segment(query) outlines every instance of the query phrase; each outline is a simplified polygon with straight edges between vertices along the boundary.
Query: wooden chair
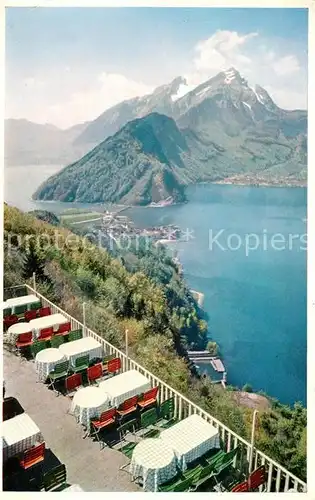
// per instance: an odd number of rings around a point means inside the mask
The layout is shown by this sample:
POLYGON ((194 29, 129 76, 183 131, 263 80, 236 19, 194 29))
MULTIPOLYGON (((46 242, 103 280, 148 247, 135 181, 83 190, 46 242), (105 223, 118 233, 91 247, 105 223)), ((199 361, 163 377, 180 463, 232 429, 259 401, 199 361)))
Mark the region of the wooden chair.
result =
POLYGON ((48 328, 44 328, 40 329, 40 331, 39 335, 37 339, 38 341, 45 340, 51 340, 52 337, 54 332, 53 331, 53 327, 46 327, 48 328))
POLYGON ((100 420, 92 420, 90 421, 91 431, 95 431, 90 433, 91 438, 95 435, 100 444, 100 448, 102 449, 103 447, 99 437, 100 432, 106 428, 116 423, 116 410, 117 409, 113 408, 102 413, 99 419, 100 420))
POLYGON ((67 475, 66 468, 65 464, 60 464, 45 474, 43 478, 43 487, 46 493, 47 492, 61 491, 67 487, 67 475))
POLYGON ((51 338, 51 342, 50 340, 51 346, 53 348, 57 348, 64 343, 64 339, 62 335, 53 335, 51 338))
POLYGON ((120 371, 121 367, 121 359, 117 357, 104 362, 103 363, 103 370, 104 370, 103 374, 110 376, 117 374, 120 371))
POLYGON ((120 418, 124 418, 126 416, 131 414, 132 413, 137 411, 137 406, 138 396, 133 396, 122 403, 118 409, 117 412, 120 418))
POLYGON ((231 492, 247 492, 249 491, 248 482, 246 481, 243 482, 236 485, 232 488, 231 492))
POLYGON ((21 354, 21 350, 27 348, 29 348, 33 343, 33 336, 32 332, 28 332, 20 334, 19 334, 16 341, 16 343, 15 345, 19 356, 21 354))
POLYGON ((13 397, 8 397, 3 400, 3 421, 5 421, 23 413, 24 413, 24 409, 23 408, 17 399, 13 397))
POLYGON ((23 458, 20 462, 21 467, 25 470, 39 463, 44 461, 45 449, 45 441, 37 446, 35 446, 25 452, 24 453, 23 458))
POLYGON ((152 427, 156 424, 158 417, 156 408, 152 408, 140 414, 141 437, 142 437, 148 438, 149 437, 156 437, 161 432, 156 428, 151 428, 149 431, 145 432, 145 429, 148 429, 151 425, 152 427))
POLYGON ((72 398, 75 393, 77 388, 81 386, 82 386, 82 374, 80 373, 76 373, 66 377, 65 382, 66 395, 72 398))
POLYGON ((68 373, 69 367, 69 361, 67 360, 59 363, 55 365, 55 369, 53 371, 49 373, 48 377, 49 381, 50 382, 48 387, 52 387, 55 392, 59 395, 59 391, 56 391, 55 384, 56 381, 66 377, 68 373))
POLYGON ((34 319, 36 319, 37 315, 37 314, 36 310, 27 310, 26 312, 25 310, 24 317, 25 321, 28 322, 34 319))
POLYGON ((249 491, 252 491, 257 489, 261 486, 265 484, 267 479, 266 469, 265 465, 261 466, 251 473, 247 481, 248 485, 249 491))
POLYGON ((11 326, 17 323, 18 323, 18 316, 14 314, 12 314, 4 318, 3 322, 5 330, 6 329, 7 329, 11 326))
POLYGON ((87 376, 89 384, 94 381, 101 378, 103 374, 103 368, 101 363, 98 363, 93 366, 87 368, 87 376))
POLYGON ((81 339, 83 336, 82 329, 77 329, 79 330, 74 330, 69 332, 69 334, 68 338, 69 342, 81 339))
POLYGON ((51 311, 50 307, 43 307, 39 309, 38 314, 39 312, 39 317, 43 317, 46 316, 51 315, 51 311))
POLYGON ((148 407, 148 406, 155 405, 157 401, 157 394, 159 389, 160 388, 157 387, 153 388, 143 394, 143 398, 139 401, 138 400, 138 405, 141 409, 142 410, 148 407))
POLYGON ((166 492, 164 493, 171 492, 186 492, 190 491, 191 483, 191 479, 189 478, 183 479, 180 474, 179 474, 169 482, 165 483, 166 484, 159 485, 158 490, 160 492, 166 492))
POLYGON ((24 314, 27 310, 27 304, 22 304, 20 305, 16 305, 14 309, 14 311, 17 316, 24 315, 24 314))
POLYGON ((89 355, 85 355, 75 359, 75 364, 73 368, 73 371, 76 373, 82 371, 87 370, 89 366, 89 355))
POLYGON ((12 315, 12 308, 8 307, 4 309, 3 312, 3 318, 5 318, 11 315, 12 315))
POLYGON ((174 416, 175 414, 175 403, 174 398, 170 398, 161 403, 158 409, 159 417, 159 419, 157 423, 159 427, 164 428, 164 429, 169 427, 175 424, 177 421, 174 416))
POLYGON ((35 358, 37 353, 47 348, 47 346, 46 342, 42 340, 43 341, 36 341, 30 346, 30 350, 33 358, 35 358))
POLYGON ((60 324, 58 329, 56 333, 57 336, 61 336, 66 335, 70 332, 71 328, 71 323, 69 322, 61 324, 60 324))
POLYGON ((30 306, 30 310, 33 310, 38 311, 41 307, 41 302, 39 301, 37 302, 31 303, 30 306))

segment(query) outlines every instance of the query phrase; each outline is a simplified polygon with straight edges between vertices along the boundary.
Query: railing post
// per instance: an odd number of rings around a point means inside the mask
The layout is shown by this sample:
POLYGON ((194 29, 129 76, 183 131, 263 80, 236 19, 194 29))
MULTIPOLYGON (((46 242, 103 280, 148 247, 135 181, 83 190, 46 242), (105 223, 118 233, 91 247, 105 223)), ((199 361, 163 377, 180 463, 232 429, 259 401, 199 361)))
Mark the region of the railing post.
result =
POLYGON ((33 287, 36 292, 36 274, 34 271, 32 276, 33 282, 33 287))
POLYGON ((83 317, 83 336, 87 335, 86 334, 86 312, 85 307, 86 303, 84 302, 82 303, 83 317))
POLYGON ((252 469, 253 454, 254 448, 255 431, 256 423, 256 416, 258 412, 257 410, 254 410, 252 422, 251 441, 250 453, 249 462, 249 474, 251 473, 252 469))
POLYGON ((127 328, 125 331, 125 345, 126 361, 126 367, 128 371, 129 362, 128 349, 128 347, 129 342, 128 335, 129 332, 127 328))

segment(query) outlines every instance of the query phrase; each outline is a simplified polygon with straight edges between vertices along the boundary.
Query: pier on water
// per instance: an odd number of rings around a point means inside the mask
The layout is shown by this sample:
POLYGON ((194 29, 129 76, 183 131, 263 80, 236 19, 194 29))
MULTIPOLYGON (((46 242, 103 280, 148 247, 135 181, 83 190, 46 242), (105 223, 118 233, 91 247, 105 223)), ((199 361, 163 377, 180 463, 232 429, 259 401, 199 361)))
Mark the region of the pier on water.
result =
POLYGON ((213 383, 221 383, 224 388, 226 387, 227 378, 227 374, 226 370, 222 361, 219 357, 210 355, 209 351, 204 350, 202 351, 187 351, 189 358, 193 363, 198 365, 198 362, 210 362, 213 369, 217 374, 222 374, 222 378, 218 380, 213 380, 213 383))

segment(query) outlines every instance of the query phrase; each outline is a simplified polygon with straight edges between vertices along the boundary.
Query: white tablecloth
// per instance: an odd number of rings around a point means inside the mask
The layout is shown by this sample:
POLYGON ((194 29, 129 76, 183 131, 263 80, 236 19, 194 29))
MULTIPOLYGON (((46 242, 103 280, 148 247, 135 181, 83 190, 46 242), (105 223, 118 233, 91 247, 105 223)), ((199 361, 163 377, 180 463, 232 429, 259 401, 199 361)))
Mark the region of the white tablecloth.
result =
POLYGON ((80 389, 76 392, 72 400, 70 409, 70 413, 74 415, 81 424, 89 428, 90 424, 90 419, 95 417, 99 417, 101 413, 107 410, 110 406, 110 400, 108 395, 107 395, 97 387, 91 387, 93 386, 80 389))
POLYGON ((143 478, 143 490, 154 492, 158 490, 158 486, 172 479, 177 474, 176 459, 174 452, 170 446, 163 440, 148 438, 136 445, 133 452, 130 467, 130 472, 134 478, 141 477, 143 478))
POLYGON ((35 360, 35 368, 38 375, 39 381, 45 382, 47 378, 49 373, 53 371, 57 363, 59 363, 66 360, 65 356, 56 348, 47 348, 37 353, 35 360))
POLYGON ((142 374, 135 370, 131 370, 112 377, 104 381, 99 384, 99 388, 110 395, 113 406, 117 407, 126 400, 136 395, 139 395, 149 390, 151 387, 150 381, 142 374))
POLYGON ((187 464, 197 459, 213 448, 220 448, 220 439, 218 431, 216 428, 207 422, 201 417, 195 414, 190 416, 171 427, 161 432, 160 438, 166 442, 172 447, 177 458, 179 467, 183 470, 187 469, 187 464))
POLYGON ((54 331, 58 330, 59 326, 60 325, 68 322, 69 321, 65 316, 60 313, 55 313, 57 314, 53 314, 46 316, 34 319, 29 322, 32 330, 33 330, 37 338, 39 335, 39 331, 44 328, 54 327, 54 331))
POLYGON ((29 449, 38 442, 43 442, 44 439, 39 428, 38 427, 28 414, 24 413, 7 420, 2 423, 3 451, 4 459, 7 459, 25 451, 29 449))
POLYGON ((10 326, 7 333, 10 335, 10 340, 15 343, 19 334, 30 332, 32 332, 32 329, 29 322, 20 322, 10 326))
POLYGON ((4 308, 8 307, 12 308, 12 314, 14 314, 15 310, 15 306, 24 305, 28 305, 28 309, 30 308, 30 304, 40 302, 40 299, 35 295, 24 295, 26 296, 17 297, 9 299, 4 303, 4 308))
POLYGON ((101 344, 96 340, 92 337, 84 337, 80 339, 62 344, 59 348, 60 352, 64 355, 70 360, 70 363, 73 367, 76 359, 85 355, 89 355, 90 362, 94 358, 103 358, 103 349, 101 344))

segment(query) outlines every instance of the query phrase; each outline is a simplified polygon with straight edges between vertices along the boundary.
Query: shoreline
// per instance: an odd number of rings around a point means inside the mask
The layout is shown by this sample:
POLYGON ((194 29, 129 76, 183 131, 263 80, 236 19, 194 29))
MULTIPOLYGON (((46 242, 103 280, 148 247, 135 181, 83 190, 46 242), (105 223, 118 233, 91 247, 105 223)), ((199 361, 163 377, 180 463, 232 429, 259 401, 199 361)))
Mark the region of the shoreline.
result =
MULTIPOLYGON (((190 184, 185 187, 188 187, 206 185, 222 185, 243 187, 260 188, 302 188, 307 189, 307 182, 303 181, 297 181, 290 183, 284 181, 275 182, 269 181, 246 181, 229 178, 221 180, 205 182, 201 182, 194 184, 190 184)), ((81 204, 95 206, 105 206, 110 204, 112 202, 100 201, 99 202, 79 201, 41 200, 41 199, 31 197, 29 201, 36 203, 44 203, 51 204, 58 203, 66 205, 69 204, 81 204)), ((172 206, 177 206, 189 203, 189 198, 186 201, 170 203, 163 205, 153 205, 149 204, 145 205, 111 204, 114 206, 118 207, 122 210, 141 208, 166 208, 172 206)))

